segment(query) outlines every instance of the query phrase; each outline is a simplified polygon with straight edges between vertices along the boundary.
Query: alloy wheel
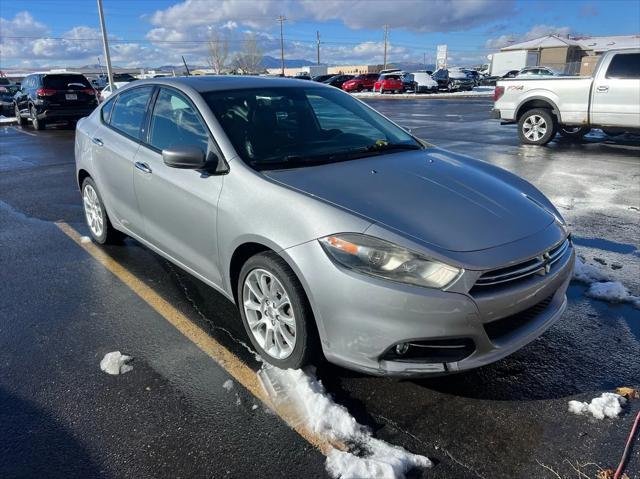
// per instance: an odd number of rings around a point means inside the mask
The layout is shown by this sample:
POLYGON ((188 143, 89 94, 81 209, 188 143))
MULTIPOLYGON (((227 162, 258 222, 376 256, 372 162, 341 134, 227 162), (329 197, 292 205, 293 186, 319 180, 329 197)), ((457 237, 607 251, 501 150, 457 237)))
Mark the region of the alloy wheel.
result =
POLYGON ((102 206, 95 190, 91 185, 85 185, 83 192, 83 202, 87 223, 93 234, 98 238, 102 236, 104 229, 104 224, 102 206))
POLYGON ((273 358, 283 360, 291 355, 296 345, 296 326, 295 317, 289 294, 275 275, 264 269, 254 269, 247 276, 243 285, 243 306, 249 328, 255 340, 262 349, 273 358))
POLYGON ((538 141, 546 134, 547 130, 547 123, 543 117, 539 115, 532 115, 526 119, 522 126, 524 135, 528 140, 533 141, 538 141))

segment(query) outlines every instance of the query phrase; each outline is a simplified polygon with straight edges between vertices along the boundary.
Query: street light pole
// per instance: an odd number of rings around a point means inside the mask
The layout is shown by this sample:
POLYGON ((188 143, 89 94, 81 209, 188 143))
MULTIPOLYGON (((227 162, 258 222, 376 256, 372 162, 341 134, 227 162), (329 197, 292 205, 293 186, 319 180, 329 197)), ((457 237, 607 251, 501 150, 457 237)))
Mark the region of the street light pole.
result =
POLYGON ((383 62, 384 66, 383 65, 383 70, 386 70, 387 66, 387 50, 388 30, 388 24, 384 24, 384 58, 383 62))
POLYGON ((286 19, 284 16, 281 15, 277 18, 280 23, 280 32, 281 54, 281 74, 284 78, 284 68, 285 70, 284 61, 284 50, 283 29, 283 24, 286 19))
POLYGON ((320 35, 318 30, 317 33, 317 64, 320 65, 320 35))
POLYGON ((98 10, 101 27, 104 51, 107 70, 108 81, 112 91, 116 90, 113 80, 113 75, 110 54, 108 40, 103 11, 102 0, 97 0, 98 10))

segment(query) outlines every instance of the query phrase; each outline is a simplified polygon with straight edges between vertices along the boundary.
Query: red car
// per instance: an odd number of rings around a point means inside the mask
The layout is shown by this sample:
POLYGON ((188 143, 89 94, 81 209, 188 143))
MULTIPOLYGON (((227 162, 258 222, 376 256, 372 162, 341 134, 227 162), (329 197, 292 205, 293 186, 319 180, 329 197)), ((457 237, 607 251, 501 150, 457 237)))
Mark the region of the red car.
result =
POLYGON ((379 80, 375 82, 373 89, 374 92, 379 91, 380 93, 389 92, 389 91, 399 93, 404 90, 404 86, 401 75, 383 75, 379 80))
POLYGON ((375 83, 379 77, 379 73, 368 73, 359 75, 352 79, 346 82, 342 85, 342 89, 348 92, 358 91, 369 90, 373 89, 375 83))

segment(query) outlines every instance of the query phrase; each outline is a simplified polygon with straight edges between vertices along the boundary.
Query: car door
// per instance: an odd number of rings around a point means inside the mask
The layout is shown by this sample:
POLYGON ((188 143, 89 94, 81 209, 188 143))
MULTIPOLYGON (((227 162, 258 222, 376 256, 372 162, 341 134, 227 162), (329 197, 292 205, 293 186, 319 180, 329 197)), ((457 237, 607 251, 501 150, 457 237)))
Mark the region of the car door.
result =
POLYGON ((592 87, 591 118, 591 123, 596 125, 640 128, 640 51, 625 53, 617 53, 610 58, 607 63, 603 63, 597 74, 592 87))
POLYGON ((162 160, 162 150, 179 146, 195 146, 201 148, 208 158, 221 155, 205 123, 194 105, 186 95, 171 87, 161 87, 158 91, 150 118, 147 142, 141 146, 136 159, 136 167, 134 171, 134 185, 145 227, 144 239, 172 258, 215 284, 221 284, 216 238, 217 203, 222 189, 224 176, 191 169, 180 169, 167 166, 162 160))
POLYGON ((142 235, 144 225, 140 216, 133 183, 133 173, 135 158, 140 146, 140 140, 146 133, 144 129, 145 121, 153 90, 153 86, 143 86, 130 89, 110 98, 101 111, 103 115, 99 126, 92 136, 92 156, 97 174, 97 183, 111 219, 135 235, 142 235))

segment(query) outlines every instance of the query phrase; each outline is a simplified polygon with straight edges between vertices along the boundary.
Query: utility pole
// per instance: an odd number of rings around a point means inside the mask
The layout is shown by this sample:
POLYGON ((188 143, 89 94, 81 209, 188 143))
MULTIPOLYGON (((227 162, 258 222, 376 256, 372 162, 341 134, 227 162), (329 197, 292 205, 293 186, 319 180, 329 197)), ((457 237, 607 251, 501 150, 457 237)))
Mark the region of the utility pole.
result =
POLYGON ((283 24, 286 19, 287 18, 282 15, 278 16, 278 20, 280 23, 280 32, 281 54, 281 74, 284 78, 284 71, 285 67, 284 60, 284 45, 283 28, 283 24))
POLYGON ((318 30, 317 33, 317 64, 320 65, 320 35, 318 30))
POLYGON ((425 70, 427 69, 426 53, 427 52, 423 53, 423 62, 425 70))
POLYGON ((384 24, 384 53, 383 70, 386 70, 387 66, 387 51, 388 31, 388 24, 384 24))
POLYGON ((108 82, 111 87, 111 90, 114 91, 115 87, 113 80, 113 75, 107 34, 104 17, 102 4, 102 0, 97 0, 98 10, 102 33, 104 51, 107 69, 108 82))

